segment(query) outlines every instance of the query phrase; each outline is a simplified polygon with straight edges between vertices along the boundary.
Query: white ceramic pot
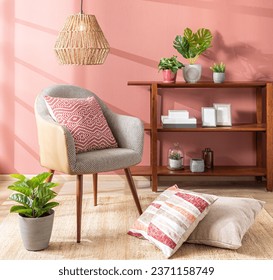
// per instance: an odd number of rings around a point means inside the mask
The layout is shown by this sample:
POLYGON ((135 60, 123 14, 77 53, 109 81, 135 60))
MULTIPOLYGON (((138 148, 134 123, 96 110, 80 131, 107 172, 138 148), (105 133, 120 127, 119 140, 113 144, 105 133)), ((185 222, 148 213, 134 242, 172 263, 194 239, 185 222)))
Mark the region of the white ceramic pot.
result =
POLYGON ((185 65, 185 67, 183 67, 183 74, 184 80, 188 83, 195 83, 199 81, 201 77, 202 72, 202 68, 201 64, 191 64, 189 65, 185 65))
POLYGON ((24 217, 19 214, 19 224, 21 235, 23 242, 25 248, 30 251, 37 251, 42 250, 48 247, 51 235, 53 225, 54 215, 54 210, 51 209, 50 215, 43 217, 36 218, 32 218, 24 217))
POLYGON ((169 160, 168 169, 172 170, 176 170, 183 169, 183 158, 179 159, 180 160, 174 159, 170 159, 169 157, 169 160))
POLYGON ((195 158, 197 159, 191 159, 190 162, 190 168, 191 172, 204 172, 204 160, 199 158, 195 158))
POLYGON ((213 72, 213 79, 214 83, 223 83, 225 79, 225 73, 213 72))

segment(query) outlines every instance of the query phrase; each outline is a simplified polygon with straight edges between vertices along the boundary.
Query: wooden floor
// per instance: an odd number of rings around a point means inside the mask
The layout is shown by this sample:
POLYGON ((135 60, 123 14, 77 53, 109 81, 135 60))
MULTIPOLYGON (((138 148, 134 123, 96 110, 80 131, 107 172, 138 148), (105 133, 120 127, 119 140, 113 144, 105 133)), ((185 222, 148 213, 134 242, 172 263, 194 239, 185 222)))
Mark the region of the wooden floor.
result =
MULTIPOLYGON (((273 217, 273 193, 266 191, 264 182, 258 183, 251 179, 236 181, 239 179, 221 178, 218 179, 214 178, 206 178, 206 182, 201 179, 185 178, 184 177, 172 178, 172 181, 165 181, 167 177, 163 177, 164 179, 160 179, 159 182, 158 192, 161 192, 168 187, 177 184, 180 188, 217 195, 226 196, 252 197, 266 202, 265 208, 269 214, 273 217)), ((118 175, 99 175, 98 200, 99 204, 100 196, 112 194, 115 195, 131 194, 124 176, 118 175)), ((4 180, 0 181, 0 223, 9 214, 9 209, 13 202, 8 200, 8 196, 12 193, 7 188, 11 181, 4 180)), ((54 177, 53 181, 60 184, 55 189, 59 195, 71 194, 75 193, 75 176, 58 175, 54 177)), ((139 196, 140 195, 144 195, 152 192, 151 190, 149 178, 143 177, 134 177, 139 196)), ((92 193, 92 179, 91 175, 86 175, 84 178, 84 193, 92 193)))

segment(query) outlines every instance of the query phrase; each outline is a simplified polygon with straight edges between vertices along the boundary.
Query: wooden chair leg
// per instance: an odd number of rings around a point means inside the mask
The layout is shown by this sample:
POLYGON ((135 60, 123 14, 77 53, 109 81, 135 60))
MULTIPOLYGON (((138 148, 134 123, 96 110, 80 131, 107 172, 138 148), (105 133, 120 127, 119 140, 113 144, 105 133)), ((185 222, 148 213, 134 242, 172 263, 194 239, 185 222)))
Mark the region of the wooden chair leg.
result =
POLYGON ((77 175, 76 184, 76 204, 77 212, 76 216, 77 222, 77 243, 80 243, 81 239, 81 227, 82 209, 82 205, 83 187, 83 175, 77 175))
POLYGON ((97 206, 97 193, 98 177, 98 173, 94 173, 93 176, 93 190, 94 202, 94 206, 97 206))
POLYGON ((132 194, 136 205, 139 213, 140 215, 142 214, 142 210, 137 193, 137 192, 132 176, 129 168, 125 168, 127 169, 124 169, 127 180, 132 194))
POLYGON ((53 174, 45 180, 47 181, 45 182, 51 182, 54 174, 55 170, 50 169, 47 171, 53 174))

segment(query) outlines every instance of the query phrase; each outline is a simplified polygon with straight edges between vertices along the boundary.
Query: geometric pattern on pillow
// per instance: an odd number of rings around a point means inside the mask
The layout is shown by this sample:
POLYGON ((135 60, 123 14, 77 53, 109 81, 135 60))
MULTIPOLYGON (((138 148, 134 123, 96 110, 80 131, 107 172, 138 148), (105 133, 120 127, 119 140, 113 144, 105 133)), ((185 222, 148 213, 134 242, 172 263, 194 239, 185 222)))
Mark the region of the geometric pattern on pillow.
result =
POLYGON ((192 192, 180 189, 175 185, 162 193, 159 198, 154 201, 141 216, 146 216, 146 218, 140 217, 133 227, 129 230, 128 234, 138 237, 142 237, 148 240, 160 249, 166 257, 170 257, 179 249, 201 220, 205 217, 209 210, 211 205, 217 200, 216 196, 192 192), (143 227, 138 226, 143 222, 144 219, 143 227), (148 209, 148 215, 146 212, 148 209))
POLYGON ((187 241, 188 243, 203 244, 216 247, 230 249, 237 249, 242 246, 242 240, 245 234, 254 222, 256 217, 263 208, 265 202, 249 198, 229 197, 218 197, 218 199, 212 206, 209 212, 203 220, 198 225, 189 237, 187 241))
POLYGON ((93 150, 97 150, 109 148, 116 148, 118 145, 112 133, 104 116, 100 106, 94 97, 82 98, 61 98, 48 96, 44 96, 45 100, 52 110, 55 117, 58 123, 66 127, 70 131, 75 143, 75 148, 77 153, 93 150))

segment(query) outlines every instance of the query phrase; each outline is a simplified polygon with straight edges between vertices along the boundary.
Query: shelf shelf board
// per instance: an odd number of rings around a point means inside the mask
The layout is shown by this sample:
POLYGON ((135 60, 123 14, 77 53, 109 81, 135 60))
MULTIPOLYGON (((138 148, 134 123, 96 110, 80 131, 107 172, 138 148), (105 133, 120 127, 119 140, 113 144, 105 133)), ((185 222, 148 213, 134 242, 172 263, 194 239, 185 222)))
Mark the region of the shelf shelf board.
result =
MULTIPOLYGON (((240 176, 266 176, 266 169, 262 167, 250 166, 217 166, 209 170, 205 170, 205 172, 199 173, 195 173, 191 172, 189 167, 187 166, 182 170, 173 171, 168 169, 166 166, 157 166, 157 175, 168 176, 235 176, 233 177, 240 176)), ((152 171, 150 166, 136 166, 131 168, 132 176, 152 176, 152 171)))
POLYGON ((130 86, 150 86, 153 84, 157 84, 158 89, 159 88, 251 88, 266 87, 267 83, 268 82, 262 81, 239 81, 219 83, 215 83, 211 81, 200 81, 196 83, 187 83, 183 82, 169 83, 164 83, 161 81, 129 81, 128 84, 130 86))
MULTIPOLYGON (((163 128, 162 126, 158 126, 157 131, 162 132, 265 132, 266 130, 266 125, 264 124, 259 124, 253 123, 255 124, 235 124, 230 127, 202 127, 202 125, 198 124, 196 128, 163 128)), ((149 124, 145 124, 143 128, 147 131, 151 131, 151 127, 149 124)))

